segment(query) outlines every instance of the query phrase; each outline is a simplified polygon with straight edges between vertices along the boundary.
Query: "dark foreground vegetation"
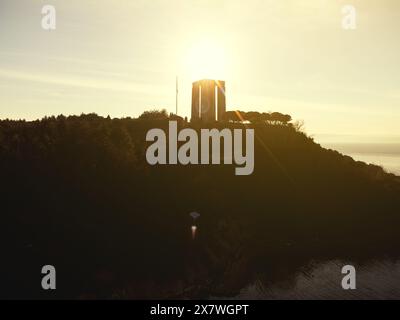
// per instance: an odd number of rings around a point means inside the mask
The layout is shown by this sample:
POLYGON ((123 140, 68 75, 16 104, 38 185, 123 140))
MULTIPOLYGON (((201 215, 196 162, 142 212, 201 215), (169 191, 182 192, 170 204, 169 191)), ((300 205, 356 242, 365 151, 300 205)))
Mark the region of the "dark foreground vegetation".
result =
MULTIPOLYGON (((256 121, 250 124, 228 122, 215 124, 209 127, 255 127, 255 172, 249 176, 234 176, 234 166, 151 166, 146 163, 146 131, 156 127, 167 129, 169 119, 112 119, 89 115, 49 118, 34 122, 14 121, 0 121, 1 269, 2 278, 0 293, 2 297, 37 298, 157 298, 225 296, 234 295, 257 275, 265 275, 266 283, 289 278, 310 261, 339 258, 361 261, 383 257, 396 260, 399 246, 400 198, 399 177, 386 173, 379 167, 358 162, 333 150, 326 150, 287 122, 287 117, 281 121, 256 121), (41 267, 46 264, 55 265, 57 272, 57 289, 54 293, 41 290, 41 267), (197 239, 191 240, 192 210, 200 213, 197 239)), ((179 126, 191 126, 181 120, 179 126)))

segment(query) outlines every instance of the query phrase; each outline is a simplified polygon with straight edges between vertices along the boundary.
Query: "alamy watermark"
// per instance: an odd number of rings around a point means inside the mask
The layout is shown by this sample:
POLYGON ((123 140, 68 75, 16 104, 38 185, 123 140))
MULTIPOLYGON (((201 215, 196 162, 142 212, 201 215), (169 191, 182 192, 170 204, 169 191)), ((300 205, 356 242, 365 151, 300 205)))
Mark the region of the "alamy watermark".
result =
POLYGON ((55 290, 56 288, 56 270, 54 266, 50 265, 46 265, 42 267, 41 273, 45 275, 42 279, 41 284, 43 289, 46 290, 55 290))
POLYGON ((346 290, 355 290, 356 288, 356 270, 354 266, 350 265, 344 265, 341 271, 343 275, 344 273, 345 275, 342 280, 341 284, 343 289, 346 290))
POLYGON ((56 10, 54 6, 50 5, 44 5, 41 10, 42 16, 41 25, 43 29, 48 31, 51 30, 55 30, 56 28, 56 10))
POLYGON ((342 28, 345 30, 355 30, 357 27, 357 15, 356 8, 352 5, 346 5, 342 7, 342 16, 343 14, 342 21, 342 28))
POLYGON ((221 164, 221 140, 223 140, 223 164, 231 165, 234 163, 238 166, 235 170, 235 175, 249 175, 253 173, 254 169, 254 129, 245 129, 245 153, 243 154, 243 129, 235 129, 231 130, 226 128, 221 130, 215 129, 200 129, 200 138, 196 130, 188 128, 183 129, 178 133, 176 121, 169 121, 168 144, 167 148, 167 136, 163 129, 156 128, 148 131, 146 137, 146 141, 153 142, 148 148, 146 152, 146 160, 151 165, 174 165, 178 164, 185 165, 196 165, 221 164), (180 147, 178 151, 178 142, 185 142, 180 147), (211 142, 211 163, 210 160, 210 140, 211 142))

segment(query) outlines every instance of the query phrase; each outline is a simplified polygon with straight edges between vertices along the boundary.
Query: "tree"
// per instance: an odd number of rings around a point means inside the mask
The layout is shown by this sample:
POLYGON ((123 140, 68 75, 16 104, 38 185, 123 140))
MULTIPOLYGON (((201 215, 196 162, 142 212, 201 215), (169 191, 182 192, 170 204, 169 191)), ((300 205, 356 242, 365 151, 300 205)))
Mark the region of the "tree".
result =
POLYGON ((253 111, 251 111, 246 113, 245 112, 244 119, 251 122, 252 123, 257 123, 261 122, 261 113, 253 111))
POLYGON ((173 113, 170 113, 169 118, 169 120, 175 120, 173 121, 183 122, 184 120, 184 118, 173 113))
POLYGON ((298 132, 303 132, 305 131, 304 126, 304 121, 302 120, 297 120, 299 121, 295 121, 292 125, 294 129, 298 132))
POLYGON ((158 110, 154 109, 156 110, 144 111, 139 117, 139 119, 144 120, 164 120, 169 118, 166 109, 158 110))
POLYGON ((222 118, 223 121, 232 122, 240 122, 241 120, 239 115, 242 114, 243 114, 243 112, 237 111, 229 111, 225 112, 222 118))

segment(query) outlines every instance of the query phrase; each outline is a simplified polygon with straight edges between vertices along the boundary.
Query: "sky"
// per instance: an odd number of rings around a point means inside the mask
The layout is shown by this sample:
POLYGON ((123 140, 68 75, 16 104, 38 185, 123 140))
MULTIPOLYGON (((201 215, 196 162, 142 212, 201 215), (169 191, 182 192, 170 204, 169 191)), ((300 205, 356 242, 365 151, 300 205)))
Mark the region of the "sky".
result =
POLYGON ((216 78, 226 81, 227 110, 277 111, 290 114, 295 120, 304 120, 307 133, 321 138, 383 142, 400 142, 400 2, 396 0, 247 0, 113 0, 0 0, 0 118, 33 120, 47 116, 63 114, 68 115, 94 112, 100 115, 115 117, 138 117, 144 110, 165 108, 170 112, 175 112, 175 81, 179 78, 179 114, 190 118, 191 82, 203 78, 216 78), (42 15, 41 10, 44 5, 54 5, 56 9, 56 30, 44 30, 41 25, 42 15), (356 10, 356 30, 345 30, 342 26, 342 6, 351 4, 356 10))

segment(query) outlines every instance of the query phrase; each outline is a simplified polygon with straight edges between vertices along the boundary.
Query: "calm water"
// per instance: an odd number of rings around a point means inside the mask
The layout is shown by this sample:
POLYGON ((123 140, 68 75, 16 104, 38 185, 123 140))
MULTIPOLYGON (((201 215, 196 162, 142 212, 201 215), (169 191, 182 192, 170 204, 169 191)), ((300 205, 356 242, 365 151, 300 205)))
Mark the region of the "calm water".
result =
POLYGON ((332 299, 336 300, 349 299, 400 299, 400 261, 395 262, 389 261, 375 261, 363 266, 354 265, 357 271, 356 278, 357 290, 343 290, 341 286, 342 277, 341 270, 344 265, 349 264, 336 260, 324 263, 315 263, 305 271, 299 272, 294 282, 282 282, 272 285, 267 285, 258 280, 250 284, 241 290, 240 294, 235 297, 237 299, 262 299, 266 300, 275 299, 287 299, 291 300, 312 299, 332 299))
MULTIPOLYGON (((268 281, 268 275, 257 276, 255 281, 242 288, 239 294, 233 298, 240 299, 335 299, 400 299, 400 261, 381 260, 362 265, 355 265, 357 272, 357 290, 342 290, 341 283, 343 276, 340 271, 345 264, 352 264, 337 260, 327 262, 311 263, 305 270, 300 270, 294 279, 276 283, 268 281)), ((400 175, 400 143, 389 143, 385 144, 373 143, 322 143, 322 147, 333 149, 350 156, 356 160, 381 166, 388 172, 400 175)))
POLYGON ((387 171, 395 174, 400 176, 400 144, 396 143, 381 144, 375 143, 374 144, 368 143, 321 143, 324 147, 336 150, 342 153, 350 156, 356 160, 361 161, 372 164, 380 165, 387 171))

